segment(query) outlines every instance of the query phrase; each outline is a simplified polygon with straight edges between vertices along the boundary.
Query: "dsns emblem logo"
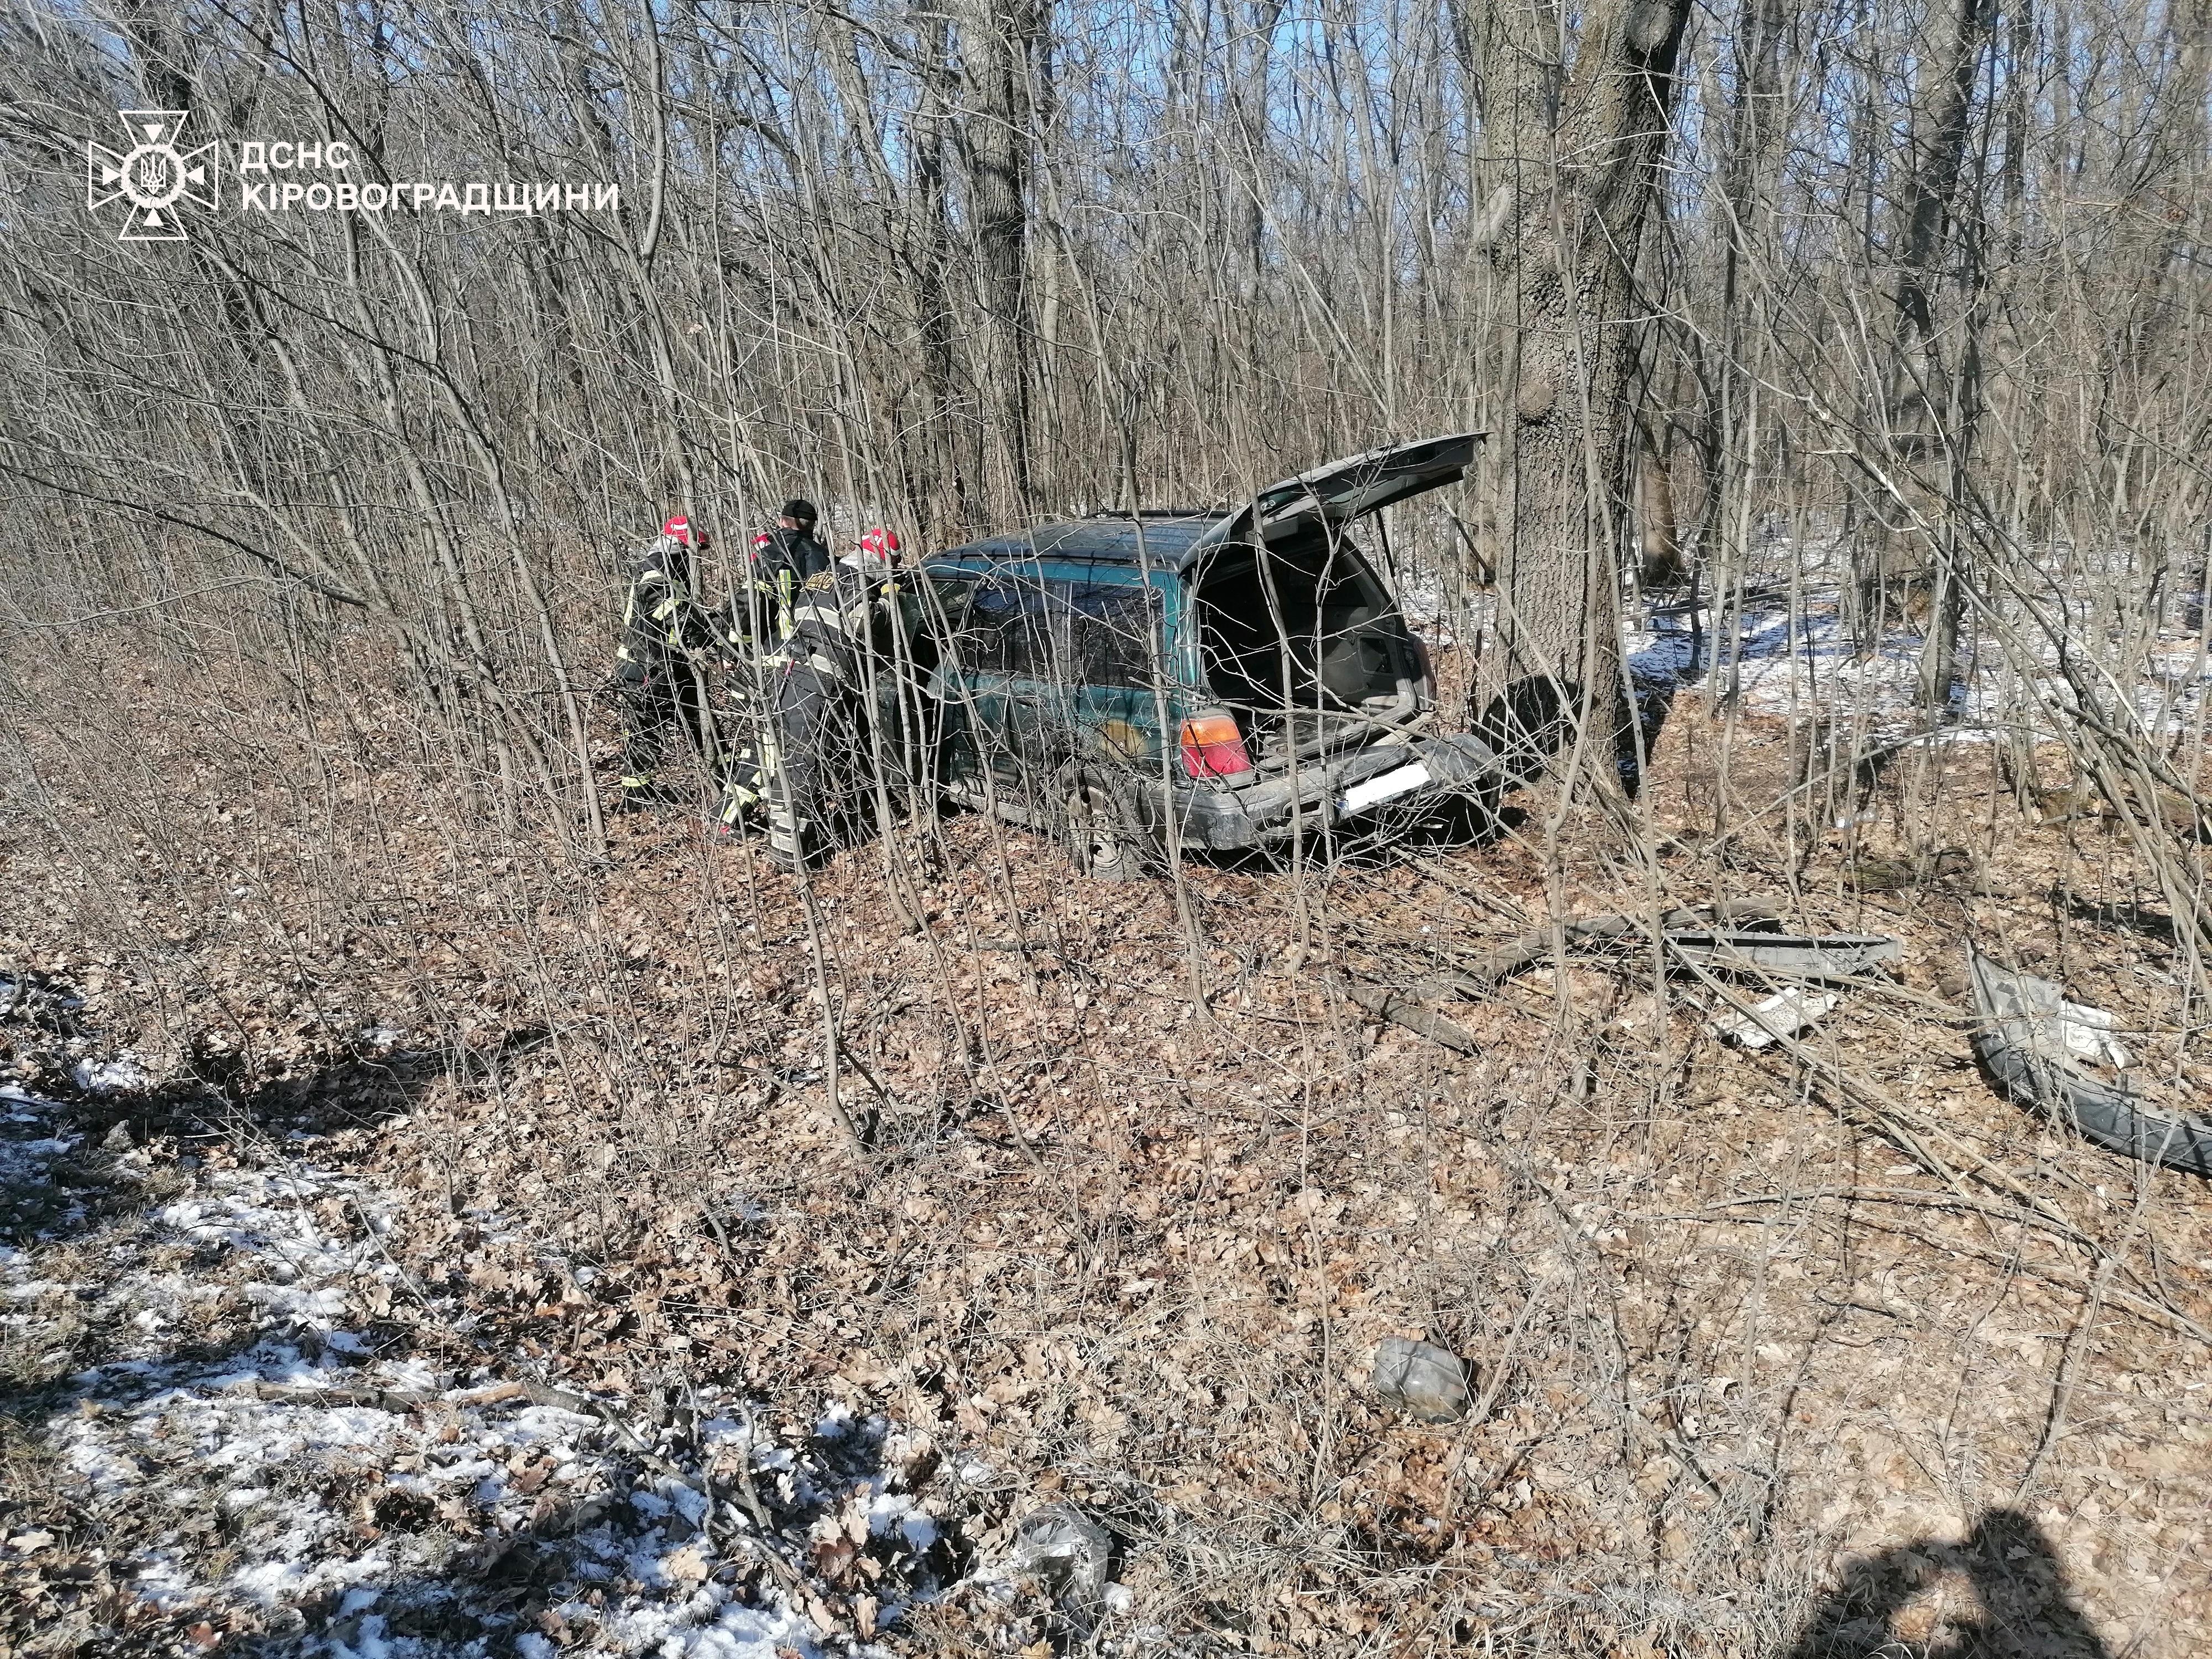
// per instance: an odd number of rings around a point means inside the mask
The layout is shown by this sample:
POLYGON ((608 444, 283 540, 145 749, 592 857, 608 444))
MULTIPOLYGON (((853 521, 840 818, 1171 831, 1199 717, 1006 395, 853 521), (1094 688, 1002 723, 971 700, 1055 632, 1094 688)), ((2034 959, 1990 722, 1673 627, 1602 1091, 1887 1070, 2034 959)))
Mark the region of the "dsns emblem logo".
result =
POLYGON ((123 198, 130 204, 118 240, 124 241, 180 241, 187 239, 175 212, 180 202, 211 210, 217 206, 218 145, 214 141, 189 151, 181 150, 176 143, 189 117, 185 111, 120 111, 130 148, 118 152, 94 143, 88 143, 88 206, 95 211, 123 198))

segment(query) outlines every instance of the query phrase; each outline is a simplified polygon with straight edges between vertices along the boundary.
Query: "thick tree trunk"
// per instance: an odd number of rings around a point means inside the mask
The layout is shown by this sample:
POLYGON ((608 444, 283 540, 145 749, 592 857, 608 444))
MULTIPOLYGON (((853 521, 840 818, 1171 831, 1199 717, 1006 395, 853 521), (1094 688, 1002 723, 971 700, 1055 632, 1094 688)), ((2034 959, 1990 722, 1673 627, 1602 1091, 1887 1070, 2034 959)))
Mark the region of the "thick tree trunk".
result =
POLYGON ((1972 343, 1970 332, 1964 357, 1949 363, 1938 346, 1936 296, 1952 251, 1953 206, 1966 159, 1974 95, 1983 51, 1996 21, 1992 0, 1959 0, 1951 40, 1930 98, 1916 114, 1912 171, 1902 238, 1896 300, 1899 324, 1888 397, 1887 427, 1899 457, 1942 465, 1946 475, 1941 490, 1929 489, 1924 511, 1933 527, 1896 526, 1909 546, 1924 550, 1931 535, 1928 635, 1920 665, 1918 693, 1923 708, 1934 712, 1947 703, 1954 677, 1961 605, 1959 539, 1949 511, 1959 473, 1972 449, 1974 407, 1970 393, 1972 343))
POLYGON ((1620 662, 1618 586, 1622 522, 1635 447, 1629 398, 1634 344, 1633 267, 1666 144, 1688 0, 1613 0, 1587 23, 1577 62, 1554 115, 1546 108, 1547 60, 1553 46, 1538 26, 1523 27, 1497 68, 1516 83, 1494 99, 1493 112, 1513 125, 1510 202, 1501 209, 1493 250, 1508 296, 1513 370, 1504 505, 1506 526, 1498 581, 1498 621, 1480 676, 1486 697, 1530 679, 1556 681, 1577 714, 1592 765, 1611 767, 1628 720, 1620 662))
POLYGON ((969 201, 982 321, 975 369, 986 422, 986 464, 996 490, 1016 512, 1027 514, 1030 489, 1027 259, 1027 198, 1030 158, 1030 58, 1042 21, 1036 0, 979 0, 963 47, 971 96, 971 114, 966 135, 969 201))
POLYGON ((954 314, 947 290, 954 241, 946 189, 946 133, 949 124, 945 99, 949 29, 942 18, 932 16, 919 29, 922 44, 921 100, 909 152, 913 214, 918 227, 913 255, 907 263, 921 347, 921 368, 931 436, 928 464, 934 475, 927 493, 927 529, 956 541, 977 527, 969 522, 969 492, 971 472, 962 422, 956 419, 954 314))
POLYGON ((1995 17, 1991 0, 1960 0, 1946 61, 1930 98, 1915 122, 1913 167, 1903 233, 1896 300, 1899 325, 1891 396, 1892 422, 1900 441, 1920 453, 1931 446, 1947 425, 1946 374, 1934 359, 1935 295, 1947 249, 1952 207, 1966 157, 1974 90, 1983 47, 1995 17))

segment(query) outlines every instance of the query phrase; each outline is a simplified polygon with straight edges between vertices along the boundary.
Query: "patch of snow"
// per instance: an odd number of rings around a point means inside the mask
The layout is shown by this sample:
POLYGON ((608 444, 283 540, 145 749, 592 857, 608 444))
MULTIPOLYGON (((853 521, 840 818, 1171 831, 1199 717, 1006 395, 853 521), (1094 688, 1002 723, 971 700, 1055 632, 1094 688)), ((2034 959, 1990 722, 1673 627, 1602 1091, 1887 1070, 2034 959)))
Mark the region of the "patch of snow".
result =
POLYGON ((871 1534, 883 1535, 896 1528, 908 1546, 917 1552, 927 1551, 937 1542, 939 1534, 937 1520, 918 1508, 912 1498, 902 1495, 885 1494, 875 1496, 867 1510, 871 1534))
POLYGON ((819 1635, 810 1622, 787 1608, 772 1612, 733 1603, 722 1607, 712 1624, 674 1633, 659 1651, 668 1659, 781 1659, 784 1650, 795 1651, 804 1659, 814 1659, 820 1653, 819 1635))
POLYGON ((126 1053, 116 1058, 105 1060, 78 1060, 71 1068, 72 1079, 79 1088, 88 1092, 104 1093, 144 1091, 151 1086, 151 1079, 134 1057, 126 1053))
MULTIPOLYGON (((1709 603, 1650 605, 1626 629, 1624 643, 1632 677, 1645 688, 1714 684, 1733 674, 1743 710, 1761 715, 1858 720, 1869 738, 1899 736, 1917 726, 1922 635, 1895 627, 1877 641, 1861 641, 1846 615, 1850 553, 1839 537, 1798 538, 1776 537, 1762 544, 1743 599, 1735 641, 1715 635, 1718 609, 1709 603)), ((2065 633, 2076 666, 2101 683, 2098 695, 2133 715, 2150 735, 2170 736, 2190 728, 2212 691, 2212 662, 2195 629, 2153 630, 2149 619, 2100 615, 2090 591, 2088 562, 2071 551, 2048 556, 2039 592, 1995 595, 1989 601, 2022 645, 2008 653, 1978 609, 1970 609, 1961 630, 1956 685, 1948 711, 1954 737, 1972 740, 2039 716, 2038 689, 2064 708, 2075 707, 2075 693, 2060 677, 2057 651, 2045 633, 2046 621, 2065 633), (2112 667, 2126 663, 2127 690, 2112 667), (2021 683, 2023 670, 2036 678, 2035 689, 2021 683)))
MULTIPOLYGON (((176 1163, 185 1190, 94 1236, 95 1314, 110 1336, 135 1345, 73 1376, 77 1404, 46 1419, 44 1434, 88 1502, 112 1511, 222 1516, 220 1558, 167 1540, 114 1561, 143 1599, 170 1613, 306 1610, 320 1621, 286 1650, 320 1659, 453 1659, 490 1652, 748 1659, 819 1655, 829 1638, 757 1568, 757 1552, 774 1548, 800 1575, 811 1569, 800 1534, 812 1515, 865 1513, 887 1605, 936 1591, 919 1559, 939 1543, 939 1522, 889 1487, 882 1461, 892 1425, 826 1402, 812 1437, 778 1444, 744 1398, 708 1393, 695 1400, 695 1435, 514 1396, 484 1398, 501 1377, 530 1375, 521 1354, 457 1376, 416 1355, 376 1360, 361 1332, 364 1296, 403 1278, 382 1242, 404 1234, 407 1199, 356 1176, 306 1160, 303 1147, 241 1147, 242 1168, 176 1163), (520 1613, 493 1613, 463 1559, 492 1559, 508 1545, 532 1552, 532 1576, 562 1596, 572 1633, 553 1644, 520 1613), (761 1492, 789 1518, 768 1537, 736 1504, 738 1462, 762 1473, 761 1492), (240 1334, 219 1360, 194 1357, 191 1340, 217 1320, 240 1334), (467 1638, 396 1633, 436 1629, 449 1613, 467 1638)), ((73 1290, 37 1247, 0 1247, 0 1279, 26 1345, 58 1363, 64 1310, 39 1310, 51 1293, 73 1290)), ((54 1109, 21 1096, 37 1138, 0 1142, 0 1162, 63 1157, 80 1143, 51 1131, 54 1109)), ((448 1298, 432 1304, 458 1329, 468 1311, 448 1298)), ((479 1226, 523 1225, 488 1210, 479 1226)), ((881 1653, 841 1638, 839 1653, 881 1653)))

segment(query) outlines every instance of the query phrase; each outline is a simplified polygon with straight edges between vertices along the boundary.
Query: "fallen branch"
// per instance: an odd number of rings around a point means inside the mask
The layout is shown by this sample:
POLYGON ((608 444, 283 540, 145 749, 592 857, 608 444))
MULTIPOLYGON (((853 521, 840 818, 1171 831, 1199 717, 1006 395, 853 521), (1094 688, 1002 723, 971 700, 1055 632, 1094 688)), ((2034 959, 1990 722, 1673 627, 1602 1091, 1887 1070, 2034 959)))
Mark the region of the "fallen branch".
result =
POLYGON ((1385 1020, 1397 1024, 1436 1043, 1462 1054, 1474 1054, 1478 1045, 1474 1036, 1459 1025, 1395 991, 1341 976, 1337 981, 1340 989, 1352 1000, 1385 1020))

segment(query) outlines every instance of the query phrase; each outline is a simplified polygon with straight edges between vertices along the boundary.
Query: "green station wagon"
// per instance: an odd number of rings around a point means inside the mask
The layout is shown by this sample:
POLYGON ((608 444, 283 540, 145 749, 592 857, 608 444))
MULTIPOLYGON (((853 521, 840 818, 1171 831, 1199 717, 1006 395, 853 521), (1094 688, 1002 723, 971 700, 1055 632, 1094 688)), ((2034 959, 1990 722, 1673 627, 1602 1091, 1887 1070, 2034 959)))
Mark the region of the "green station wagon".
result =
POLYGON ((933 556, 924 566, 942 648, 925 688, 937 727, 939 787, 957 802, 1063 838, 1080 867, 1100 878, 1128 878, 1176 836, 1183 847, 1226 851, 1286 845, 1296 837, 1382 842, 1431 823, 1487 820, 1505 781, 1496 754, 1477 737, 1433 734, 1434 689, 1426 653, 1351 532, 1362 517, 1462 477, 1480 437, 1468 433, 1370 452, 1270 487, 1231 513, 1103 515, 986 538, 933 556))

